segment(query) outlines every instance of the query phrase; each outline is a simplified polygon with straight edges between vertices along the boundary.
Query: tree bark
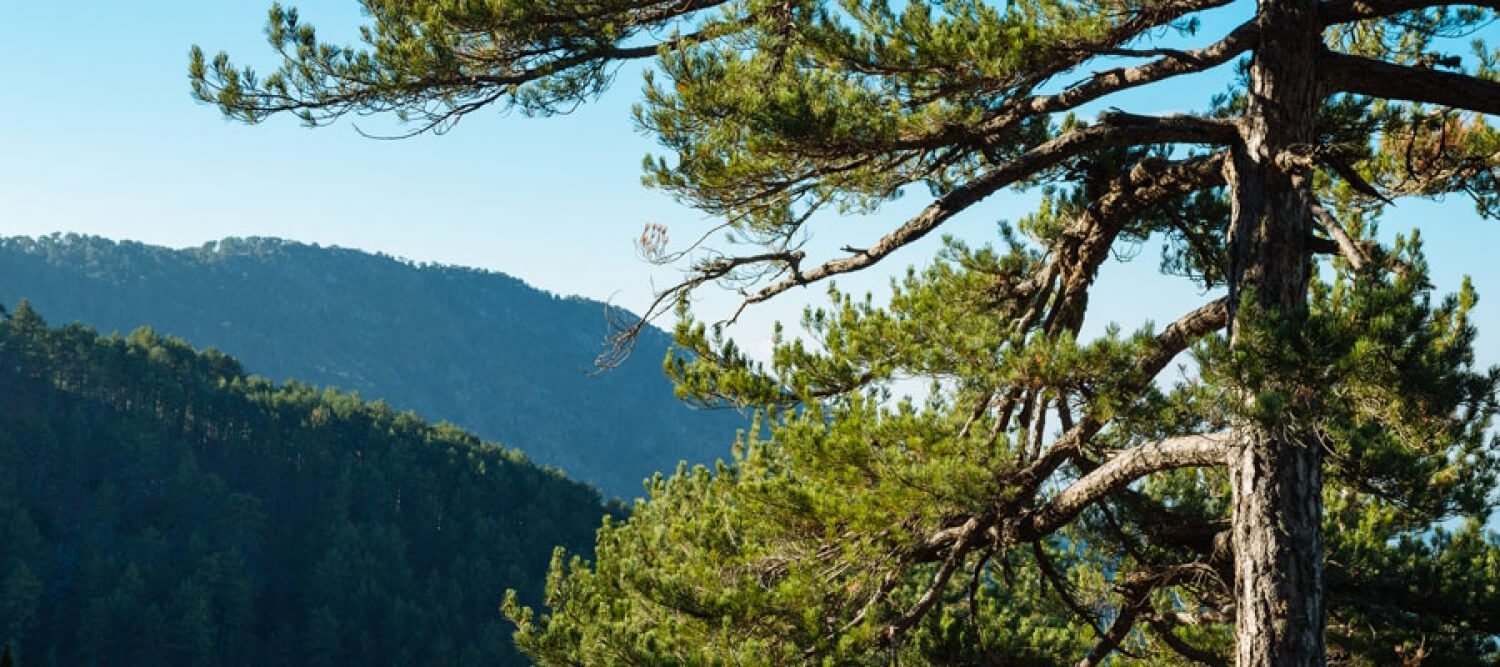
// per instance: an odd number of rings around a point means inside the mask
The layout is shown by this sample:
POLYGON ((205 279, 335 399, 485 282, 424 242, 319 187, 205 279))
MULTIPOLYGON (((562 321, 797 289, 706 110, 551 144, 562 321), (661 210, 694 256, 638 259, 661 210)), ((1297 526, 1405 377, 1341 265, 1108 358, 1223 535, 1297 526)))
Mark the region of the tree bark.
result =
MULTIPOLYGON (((1243 145, 1234 149, 1227 176, 1235 194, 1230 236, 1230 301, 1232 345, 1246 345, 1248 329, 1274 326, 1268 319, 1297 321, 1305 318, 1313 220, 1302 191, 1308 187, 1305 161, 1278 159, 1307 152, 1316 142, 1315 120, 1320 103, 1317 66, 1322 44, 1317 0, 1260 0, 1261 38, 1251 63, 1247 110, 1241 129, 1243 145)), ((1233 496, 1233 525, 1236 613, 1236 664, 1242 667, 1324 665, 1324 642, 1321 515, 1321 448, 1295 434, 1305 432, 1290 420, 1259 416, 1239 426, 1240 445, 1229 464, 1233 496)), ((1256 335, 1279 345, 1295 343, 1275 336, 1256 335)))
POLYGON ((1252 431, 1230 466, 1234 508, 1233 530, 1236 610, 1236 664, 1240 666, 1324 666, 1324 644, 1321 513, 1321 448, 1260 431, 1252 431))

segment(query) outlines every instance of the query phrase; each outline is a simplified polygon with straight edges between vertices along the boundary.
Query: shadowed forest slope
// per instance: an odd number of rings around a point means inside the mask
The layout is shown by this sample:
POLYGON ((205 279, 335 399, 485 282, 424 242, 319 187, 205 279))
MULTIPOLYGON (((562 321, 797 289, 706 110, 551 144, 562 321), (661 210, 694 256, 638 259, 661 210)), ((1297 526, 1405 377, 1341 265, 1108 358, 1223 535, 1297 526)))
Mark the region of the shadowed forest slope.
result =
POLYGON ((642 496, 641 481, 657 471, 671 472, 681 460, 701 464, 727 457, 736 431, 747 421, 735 413, 694 411, 676 400, 660 366, 671 337, 652 327, 643 332, 633 355, 617 370, 589 375, 608 331, 605 304, 580 298, 559 298, 504 274, 464 268, 410 263, 387 256, 264 238, 230 239, 181 250, 75 235, 0 239, 0 303, 14 304, 25 297, 52 322, 80 321, 103 331, 130 331, 142 325, 235 356, 257 375, 336 387, 418 412, 425 420, 452 422, 599 486, 606 495, 642 496))
POLYGON ((103 337, 78 324, 52 329, 24 302, 0 321, 0 643, 14 644, 20 665, 185 665, 524 664, 497 609, 509 587, 537 604, 554 545, 591 552, 594 532, 605 512, 597 491, 449 425, 431 426, 414 416, 340 392, 247 376, 237 361, 214 351, 197 352, 180 340, 140 329, 127 336, 103 337))

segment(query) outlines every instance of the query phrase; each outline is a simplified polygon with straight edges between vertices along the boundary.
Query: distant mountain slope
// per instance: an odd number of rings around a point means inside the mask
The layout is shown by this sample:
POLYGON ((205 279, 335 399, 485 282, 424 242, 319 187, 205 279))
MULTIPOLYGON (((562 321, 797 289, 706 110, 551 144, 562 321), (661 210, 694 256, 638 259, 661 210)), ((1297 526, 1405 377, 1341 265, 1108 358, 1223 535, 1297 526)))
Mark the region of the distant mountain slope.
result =
POLYGON ((127 337, 103 337, 79 325, 51 329, 25 304, 0 319, 0 643, 15 646, 17 663, 29 667, 68 665, 447 665, 524 664, 498 611, 508 587, 537 604, 555 544, 589 553, 603 513, 597 491, 450 426, 435 426, 343 393, 245 376, 236 360, 140 329, 127 337))
POLYGON ((415 409, 425 420, 448 420, 599 486, 607 495, 640 496, 642 479, 657 471, 672 471, 680 460, 705 464, 728 455, 735 432, 746 420, 731 413, 694 411, 676 401, 659 367, 671 337, 655 328, 645 331, 629 361, 615 371, 589 376, 607 331, 604 304, 579 298, 558 298, 503 274, 463 268, 413 264, 382 255, 261 238, 227 239, 195 249, 178 250, 76 235, 0 239, 0 304, 27 298, 52 322, 80 321, 104 331, 129 331, 142 325, 235 355, 251 372, 277 379, 292 378, 387 400, 398 410, 415 409))

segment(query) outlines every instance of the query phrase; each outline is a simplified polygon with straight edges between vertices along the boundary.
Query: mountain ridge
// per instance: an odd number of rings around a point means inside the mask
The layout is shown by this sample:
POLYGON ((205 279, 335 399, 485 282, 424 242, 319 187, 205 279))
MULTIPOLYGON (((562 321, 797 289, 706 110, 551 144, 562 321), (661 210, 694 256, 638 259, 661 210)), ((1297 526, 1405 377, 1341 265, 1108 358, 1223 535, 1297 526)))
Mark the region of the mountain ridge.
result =
POLYGON ((737 429, 747 422, 740 414, 692 410, 675 399, 658 363, 671 343, 669 335, 651 326, 642 331, 633 355, 613 371, 590 373, 609 332, 606 316, 634 317, 623 310, 584 298, 558 296, 500 272, 410 261, 384 254, 263 237, 232 237, 181 250, 86 235, 0 238, 0 304, 29 299, 50 321, 80 321, 104 331, 129 331, 143 325, 231 354, 257 375, 335 387, 419 413, 425 420, 452 422, 598 486, 606 495, 641 496, 641 481, 656 472, 671 472, 679 461, 708 464, 726 456, 737 429))

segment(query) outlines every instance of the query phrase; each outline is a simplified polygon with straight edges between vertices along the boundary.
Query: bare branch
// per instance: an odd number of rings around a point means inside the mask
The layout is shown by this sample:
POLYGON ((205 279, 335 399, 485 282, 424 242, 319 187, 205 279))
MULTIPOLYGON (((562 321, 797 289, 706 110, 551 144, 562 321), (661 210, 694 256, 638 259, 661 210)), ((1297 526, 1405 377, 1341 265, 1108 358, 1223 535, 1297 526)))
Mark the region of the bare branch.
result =
POLYGON ((1053 500, 1025 517, 1018 529, 1019 538, 1029 540, 1051 533, 1073 519, 1085 508, 1102 498, 1119 490, 1139 478, 1154 472, 1182 467, 1211 466, 1226 463, 1232 448, 1233 433, 1227 432, 1182 436, 1125 449, 1097 468, 1069 486, 1053 500))
POLYGON ((1304 193, 1308 200, 1308 207, 1323 226, 1336 246, 1338 251, 1355 271, 1361 270, 1367 260, 1364 254, 1349 236, 1339 221, 1310 193, 1304 193))
POLYGON ((607 349, 596 358, 596 368, 607 369, 617 366, 627 358, 639 334, 656 317, 660 315, 698 286, 727 277, 740 267, 778 263, 794 273, 803 256, 801 251, 773 252, 741 257, 723 257, 704 260, 694 267, 692 277, 657 294, 644 313, 632 321, 622 317, 612 317, 610 323, 612 332, 607 340, 607 349))
POLYGON ((1368 58, 1325 50, 1319 62, 1323 88, 1328 92, 1343 92, 1380 98, 1435 104, 1487 114, 1500 115, 1500 83, 1471 76, 1432 69, 1403 66, 1368 58))

